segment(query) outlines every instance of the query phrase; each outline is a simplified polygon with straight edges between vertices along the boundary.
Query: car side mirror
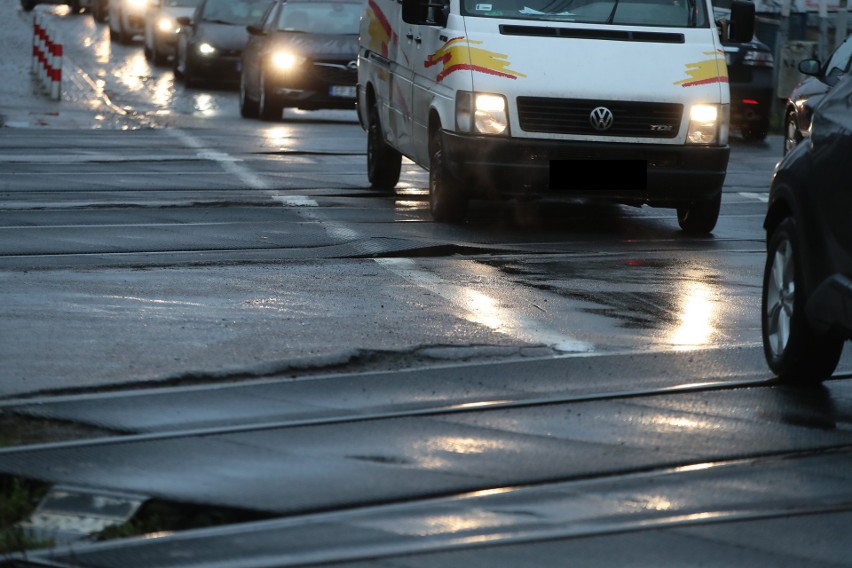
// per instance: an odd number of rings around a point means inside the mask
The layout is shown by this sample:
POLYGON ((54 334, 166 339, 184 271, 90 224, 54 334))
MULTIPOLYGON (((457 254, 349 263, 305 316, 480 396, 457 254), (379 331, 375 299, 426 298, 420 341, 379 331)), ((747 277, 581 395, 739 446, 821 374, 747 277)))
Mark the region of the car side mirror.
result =
POLYGON ((180 26, 184 27, 191 26, 192 24, 191 18, 187 16, 181 16, 176 19, 176 21, 180 26))
POLYGON ((797 66, 798 70, 803 74, 813 76, 818 76, 821 71, 821 65, 818 59, 806 59, 799 62, 797 66))
POLYGON ((246 26, 246 29, 249 34, 253 36, 258 36, 265 35, 265 33, 261 26, 254 24, 246 26))

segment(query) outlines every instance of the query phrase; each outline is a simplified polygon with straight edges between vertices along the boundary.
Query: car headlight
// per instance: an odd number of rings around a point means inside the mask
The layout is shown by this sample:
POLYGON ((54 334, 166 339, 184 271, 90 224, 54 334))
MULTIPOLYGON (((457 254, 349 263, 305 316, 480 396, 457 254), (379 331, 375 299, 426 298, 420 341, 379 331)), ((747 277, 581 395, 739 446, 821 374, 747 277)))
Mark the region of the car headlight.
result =
POLYGON ((273 54, 271 58, 272 65, 276 70, 283 71, 289 71, 303 64, 306 60, 306 58, 297 54, 287 51, 280 51, 273 54))
POLYGON ((127 6, 133 9, 143 9, 148 5, 148 0, 126 0, 127 6))
POLYGON ((700 145, 727 144, 728 135, 729 105, 703 104, 697 104, 690 107, 689 126, 687 136, 687 143, 700 145))
POLYGON ((751 50, 745 52, 742 63, 745 65, 759 67, 774 67, 774 62, 773 56, 770 52, 751 50))
POLYGON ((197 50, 202 56, 210 56, 216 53, 216 48, 209 43, 203 42, 198 45, 197 50))
POLYGON ((157 28, 162 32, 167 33, 175 33, 177 30, 176 22, 174 19, 167 17, 163 17, 158 20, 157 24, 157 28))
POLYGON ((471 132, 479 134, 498 135, 508 135, 508 107, 505 97, 501 95, 482 93, 460 92, 456 99, 456 121, 457 129, 462 132, 471 132))

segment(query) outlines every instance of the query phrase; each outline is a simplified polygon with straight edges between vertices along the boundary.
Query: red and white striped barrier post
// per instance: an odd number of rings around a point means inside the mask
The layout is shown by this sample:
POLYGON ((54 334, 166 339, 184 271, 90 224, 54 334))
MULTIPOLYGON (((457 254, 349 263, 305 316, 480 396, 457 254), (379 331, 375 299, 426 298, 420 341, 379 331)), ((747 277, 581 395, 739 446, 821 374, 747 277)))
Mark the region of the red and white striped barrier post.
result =
POLYGON ((38 78, 52 100, 61 100, 61 83, 63 47, 56 39, 55 33, 46 26, 45 19, 41 13, 34 14, 33 35, 32 70, 38 78))

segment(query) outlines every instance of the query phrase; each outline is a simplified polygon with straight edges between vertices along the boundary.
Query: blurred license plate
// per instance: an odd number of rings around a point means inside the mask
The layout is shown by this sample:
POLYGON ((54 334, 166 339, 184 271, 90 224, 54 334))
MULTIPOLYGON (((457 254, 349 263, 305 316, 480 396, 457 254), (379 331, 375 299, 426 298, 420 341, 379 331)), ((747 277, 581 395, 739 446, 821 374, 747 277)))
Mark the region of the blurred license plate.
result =
POLYGON ((330 95, 336 97, 355 98, 356 94, 356 90, 354 86, 330 86, 330 95))

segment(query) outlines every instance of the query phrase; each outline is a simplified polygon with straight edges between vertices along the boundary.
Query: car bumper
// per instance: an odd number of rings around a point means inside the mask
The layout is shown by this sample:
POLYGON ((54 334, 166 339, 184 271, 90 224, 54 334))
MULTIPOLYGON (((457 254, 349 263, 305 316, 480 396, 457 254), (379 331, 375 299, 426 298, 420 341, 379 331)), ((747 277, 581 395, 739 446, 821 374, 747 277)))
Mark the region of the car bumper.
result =
POLYGON ((709 147, 642 144, 592 143, 572 141, 496 138, 464 135, 443 131, 443 141, 450 174, 478 194, 565 196, 598 198, 660 206, 673 206, 718 195, 724 182, 730 150, 728 146, 709 147), (573 177, 571 173, 574 167, 584 174, 573 177))
POLYGON ((299 73, 274 75, 269 77, 271 94, 279 101, 288 106, 309 109, 329 108, 334 109, 355 109, 357 73, 343 65, 313 65, 302 69, 299 73))
POLYGON ((749 82, 743 83, 732 82, 730 86, 731 108, 731 123, 734 128, 744 125, 760 124, 768 126, 770 121, 774 93, 771 68, 758 68, 752 71, 749 82))
POLYGON ((852 337, 852 279, 842 274, 834 274, 822 282, 814 291, 807 303, 806 312, 811 323, 815 328, 823 332, 840 332, 848 337, 852 337))
POLYGON ((213 81, 224 83, 239 83, 240 77, 240 69, 241 61, 239 55, 209 58, 201 57, 192 58, 191 65, 193 76, 198 76, 213 81))

